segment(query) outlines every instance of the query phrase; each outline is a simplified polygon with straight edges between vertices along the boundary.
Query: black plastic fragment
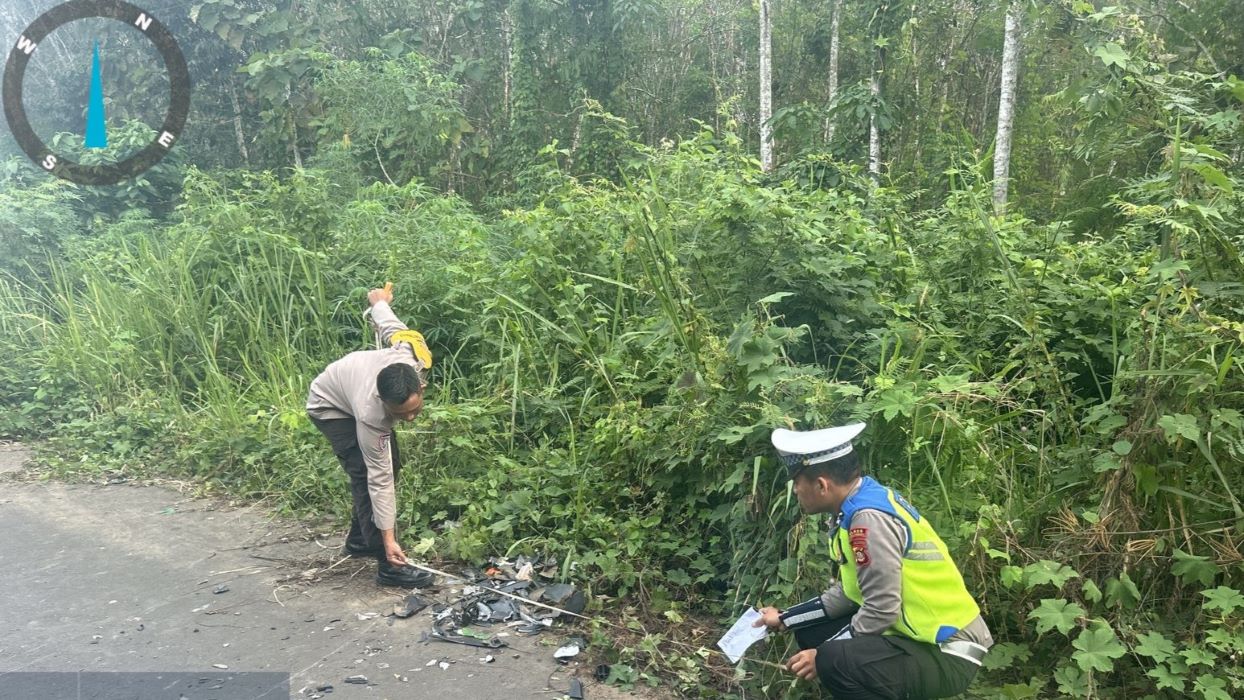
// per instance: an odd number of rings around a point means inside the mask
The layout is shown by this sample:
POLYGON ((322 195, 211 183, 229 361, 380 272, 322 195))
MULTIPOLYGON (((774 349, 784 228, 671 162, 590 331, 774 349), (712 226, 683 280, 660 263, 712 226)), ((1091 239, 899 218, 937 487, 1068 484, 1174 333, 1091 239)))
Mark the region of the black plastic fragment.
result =
POLYGON ((394 612, 395 616, 403 619, 408 618, 419 612, 430 605, 431 601, 415 594, 413 594, 406 597, 403 603, 395 607, 394 612))

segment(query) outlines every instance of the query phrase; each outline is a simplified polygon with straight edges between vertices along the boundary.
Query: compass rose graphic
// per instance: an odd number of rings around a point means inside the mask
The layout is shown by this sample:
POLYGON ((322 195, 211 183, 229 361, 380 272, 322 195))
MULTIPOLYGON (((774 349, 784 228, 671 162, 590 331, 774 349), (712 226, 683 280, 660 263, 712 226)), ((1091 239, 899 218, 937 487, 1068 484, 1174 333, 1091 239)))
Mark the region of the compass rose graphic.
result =
MULTIPOLYGON (((41 15, 17 38, 8 56, 3 79, 3 104, 5 116, 19 146, 41 168, 60 178, 84 185, 112 185, 134 177, 156 164, 166 155, 180 136, 188 115, 190 103, 190 78, 184 57, 171 32, 150 13, 122 0, 70 0, 41 15), (101 18, 115 20, 138 30, 153 44, 161 56, 169 79, 170 93, 168 110, 154 140, 136 153, 118 163, 98 165, 77 163, 49 148, 34 131, 27 116, 23 100, 23 83, 28 64, 43 40, 57 28, 86 18, 101 18)), ((94 149, 106 148, 108 143, 100 50, 98 42, 93 45, 84 146, 94 149)))

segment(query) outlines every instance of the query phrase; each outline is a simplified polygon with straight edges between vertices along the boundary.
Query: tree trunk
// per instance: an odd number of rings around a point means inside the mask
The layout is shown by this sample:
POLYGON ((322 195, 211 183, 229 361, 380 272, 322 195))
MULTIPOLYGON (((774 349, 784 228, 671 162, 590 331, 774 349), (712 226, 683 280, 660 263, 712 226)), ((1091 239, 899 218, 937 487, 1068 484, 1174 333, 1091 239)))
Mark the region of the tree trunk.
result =
POLYGON ((231 75, 229 78, 229 88, 233 114, 233 122, 237 146, 245 164, 249 167, 250 164, 248 150, 246 146, 242 124, 242 118, 240 105, 235 84, 234 79, 231 75))
POLYGON ((772 140, 772 128, 770 122, 772 114, 771 45, 771 21, 769 0, 760 0, 760 89, 759 93, 760 109, 760 153, 762 170, 768 172, 773 168, 772 140))
POLYGON ((881 92, 881 79, 884 63, 884 49, 877 47, 874 54, 874 67, 870 80, 870 92, 873 108, 870 113, 869 128, 869 159, 868 170, 874 182, 879 180, 880 174, 881 152, 876 112, 879 107, 881 92))
POLYGON ((1008 9, 1006 17, 999 106, 995 143, 993 185, 993 202, 995 213, 999 215, 1004 214, 1007 202, 1009 178, 1009 167, 1018 65, 1020 22, 1021 7, 1018 0, 1014 1, 1008 9))
POLYGON ((502 45, 504 66, 503 71, 503 101, 505 120, 508 125, 511 114, 511 98, 513 63, 511 52, 512 20, 508 5, 502 15, 502 45))
MULTIPOLYGON (((303 164, 298 145, 298 134, 296 122, 296 118, 292 109, 291 109, 288 115, 291 137, 291 148, 295 164, 298 169, 303 169, 303 164)), ((289 104, 292 96, 292 83, 287 82, 286 89, 286 104, 289 104)))
MULTIPOLYGON (((839 79, 839 51, 840 23, 842 8, 842 0, 834 0, 832 7, 831 31, 829 55, 828 96, 828 104, 832 108, 836 98, 839 79)), ((825 122, 825 140, 828 145, 834 137, 836 123, 832 115, 827 115, 825 122)))

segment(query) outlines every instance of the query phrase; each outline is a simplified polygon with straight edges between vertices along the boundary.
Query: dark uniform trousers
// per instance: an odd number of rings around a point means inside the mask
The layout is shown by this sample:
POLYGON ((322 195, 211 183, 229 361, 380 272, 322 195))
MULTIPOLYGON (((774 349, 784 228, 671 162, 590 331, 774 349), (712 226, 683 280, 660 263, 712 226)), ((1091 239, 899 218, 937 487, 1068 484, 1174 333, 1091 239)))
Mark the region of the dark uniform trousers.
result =
POLYGON ((850 623, 851 617, 847 616, 793 630, 800 649, 817 648, 816 671, 821 682, 836 700, 913 700, 951 697, 965 692, 979 668, 973 663, 942 652, 937 646, 896 635, 860 635, 848 639, 828 641, 850 623))
MULTIPOLYGON (((356 421, 352 418, 332 419, 324 420, 311 417, 312 422, 328 439, 335 455, 349 477, 353 503, 350 529, 346 539, 347 547, 354 551, 372 553, 379 559, 384 560, 385 554, 381 536, 374 522, 372 504, 367 483, 367 468, 357 440, 356 421)), ((394 484, 396 484, 401 462, 396 436, 389 440, 390 445, 394 484)))

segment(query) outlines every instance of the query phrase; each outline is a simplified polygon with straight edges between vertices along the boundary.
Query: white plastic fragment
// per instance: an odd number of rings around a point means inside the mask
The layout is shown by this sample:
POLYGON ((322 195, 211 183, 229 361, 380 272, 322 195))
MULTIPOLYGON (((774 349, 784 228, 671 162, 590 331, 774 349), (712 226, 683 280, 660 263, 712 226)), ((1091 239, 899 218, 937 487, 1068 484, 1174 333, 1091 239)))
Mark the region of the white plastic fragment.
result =
POLYGON ((576 656, 581 652, 579 645, 576 643, 571 643, 561 647, 554 652, 554 659, 568 659, 576 656))

